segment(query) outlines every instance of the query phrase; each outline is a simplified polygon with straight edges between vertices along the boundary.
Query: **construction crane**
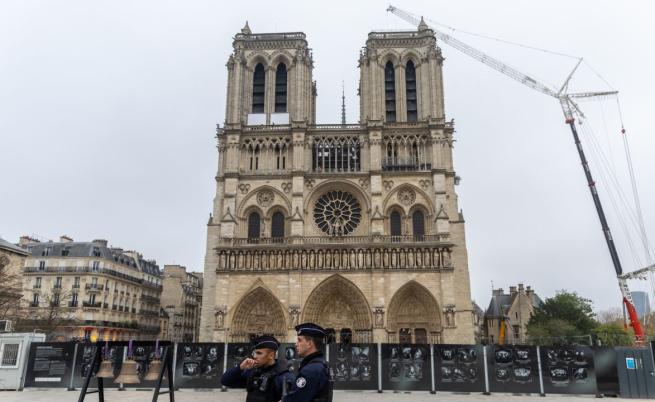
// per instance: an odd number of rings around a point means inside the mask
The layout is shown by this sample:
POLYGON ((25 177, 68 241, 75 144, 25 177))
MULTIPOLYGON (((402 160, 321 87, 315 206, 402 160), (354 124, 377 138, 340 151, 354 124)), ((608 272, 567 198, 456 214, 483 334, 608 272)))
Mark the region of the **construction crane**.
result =
MULTIPOLYGON (((554 90, 535 79, 453 37, 430 26, 438 39, 465 54, 532 89, 557 99, 561 105, 565 118, 565 123, 570 127, 597 213, 617 277, 624 304, 629 316, 630 325, 633 329, 637 343, 642 343, 644 339, 644 331, 639 320, 627 283, 631 275, 624 275, 621 264, 594 181, 575 126, 575 115, 584 119, 584 115, 574 100, 579 99, 603 97, 618 94, 618 91, 571 93, 566 92, 570 81, 583 59, 581 57, 558 91, 554 90)), ((423 19, 390 5, 387 10, 388 11, 414 26, 427 25, 423 19)))

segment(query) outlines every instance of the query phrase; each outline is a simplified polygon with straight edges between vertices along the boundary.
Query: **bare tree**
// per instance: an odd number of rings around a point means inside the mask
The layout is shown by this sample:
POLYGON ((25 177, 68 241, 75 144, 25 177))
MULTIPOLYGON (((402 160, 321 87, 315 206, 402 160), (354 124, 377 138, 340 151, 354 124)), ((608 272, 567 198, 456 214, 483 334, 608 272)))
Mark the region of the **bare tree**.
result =
POLYGON ((599 322, 604 324, 609 323, 622 323, 624 320, 623 310, 618 307, 613 307, 606 310, 602 310, 597 314, 597 318, 599 322))
POLYGON ((47 339, 51 339, 55 336, 57 329, 67 326, 75 324, 74 314, 69 305, 69 301, 73 292, 54 288, 52 292, 45 293, 39 302, 39 306, 23 301, 21 308, 21 315, 17 317, 15 327, 17 331, 25 331, 42 330, 46 335, 47 339))
POLYGON ((0 319, 12 319, 16 316, 22 295, 22 290, 21 275, 11 272, 8 266, 10 262, 9 258, 4 255, 0 255, 0 319))

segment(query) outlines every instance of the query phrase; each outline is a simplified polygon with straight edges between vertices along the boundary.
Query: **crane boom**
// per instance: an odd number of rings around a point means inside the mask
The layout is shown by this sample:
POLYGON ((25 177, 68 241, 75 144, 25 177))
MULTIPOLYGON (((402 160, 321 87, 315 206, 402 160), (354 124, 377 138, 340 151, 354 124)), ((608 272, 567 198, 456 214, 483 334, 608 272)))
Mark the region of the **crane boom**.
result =
MULTIPOLYGON (((465 54, 483 63, 515 80, 533 89, 541 92, 547 95, 558 98, 558 94, 553 90, 535 79, 496 59, 451 36, 431 27, 437 37, 444 42, 465 54)), ((420 23, 420 19, 402 10, 390 5, 387 10, 392 13, 415 26, 420 23)))
MULTIPOLYGON (((576 129, 574 115, 584 117, 583 113, 573 99, 586 99, 612 95, 616 95, 618 91, 570 93, 565 92, 573 75, 581 63, 581 58, 569 74, 558 92, 539 82, 531 77, 484 53, 436 29, 431 27, 437 38, 465 54, 481 62, 499 72, 535 90, 560 100, 566 123, 570 127, 599 219, 617 277, 618 282, 622 297, 630 318, 637 342, 642 342, 644 338, 644 332, 638 318, 621 264, 602 206, 599 196, 576 129)), ((415 26, 426 22, 409 13, 390 5, 386 10, 415 26)))

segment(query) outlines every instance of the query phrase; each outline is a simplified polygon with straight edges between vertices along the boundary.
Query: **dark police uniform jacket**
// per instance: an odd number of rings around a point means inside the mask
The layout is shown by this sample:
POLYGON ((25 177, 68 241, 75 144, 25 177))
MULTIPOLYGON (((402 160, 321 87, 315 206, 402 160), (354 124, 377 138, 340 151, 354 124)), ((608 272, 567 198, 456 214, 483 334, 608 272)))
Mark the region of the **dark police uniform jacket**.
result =
POLYGON ((283 398, 283 402, 332 402, 332 384, 329 368, 324 358, 323 353, 319 351, 305 357, 301 363, 294 383, 287 395, 283 398))
POLYGON ((223 375, 221 379, 221 384, 228 387, 243 388, 247 389, 247 402, 277 402, 281 400, 285 391, 290 389, 294 381, 294 376, 276 360, 276 364, 263 368, 257 368, 241 370, 239 366, 228 369, 223 375))

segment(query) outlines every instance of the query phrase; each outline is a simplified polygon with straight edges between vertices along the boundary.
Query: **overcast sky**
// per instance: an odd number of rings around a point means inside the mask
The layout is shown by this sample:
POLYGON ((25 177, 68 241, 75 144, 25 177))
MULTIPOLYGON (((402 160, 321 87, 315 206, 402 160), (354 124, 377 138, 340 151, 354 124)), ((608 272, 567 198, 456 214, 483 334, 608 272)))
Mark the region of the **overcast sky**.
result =
MULTIPOLYGON (((179 263, 197 272, 203 269, 207 219, 212 207, 217 162, 215 124, 224 122, 227 59, 231 51, 232 38, 248 20, 253 32, 304 31, 313 50, 318 91, 317 119, 322 124, 340 120, 341 82, 345 82, 348 122, 358 122, 358 53, 371 30, 412 28, 386 11, 386 1, 274 2, 167 1, 59 1, 3 0, 0 9, 0 236, 15 243, 22 233, 55 240, 64 233, 81 242, 104 237, 114 246, 138 250, 161 265, 179 263)), ((529 89, 440 42, 443 51, 446 115, 456 123, 455 167, 462 180, 458 189, 460 206, 464 210, 473 298, 485 309, 492 285, 505 288, 520 282, 533 286, 541 297, 551 297, 557 289, 573 290, 593 300, 598 310, 620 305, 620 295, 612 266, 572 139, 556 100, 529 89)), ((584 58, 612 87, 618 89, 647 230, 655 239, 655 170, 653 122, 655 79, 655 28, 651 22, 655 7, 651 1, 431 1, 401 1, 393 5, 459 29, 584 58)), ((454 32, 458 38, 553 86, 561 84, 576 60, 454 32)), ((586 147, 591 147, 591 128, 630 200, 631 194, 620 135, 620 125, 615 99, 580 103, 588 118, 583 135, 586 147)), ((637 241, 633 254, 600 174, 601 166, 592 165, 626 272, 648 262, 637 241)), ((584 64, 572 84, 572 90, 606 90, 611 88, 584 64)), ((633 289, 650 290, 649 282, 632 282, 633 289)))

